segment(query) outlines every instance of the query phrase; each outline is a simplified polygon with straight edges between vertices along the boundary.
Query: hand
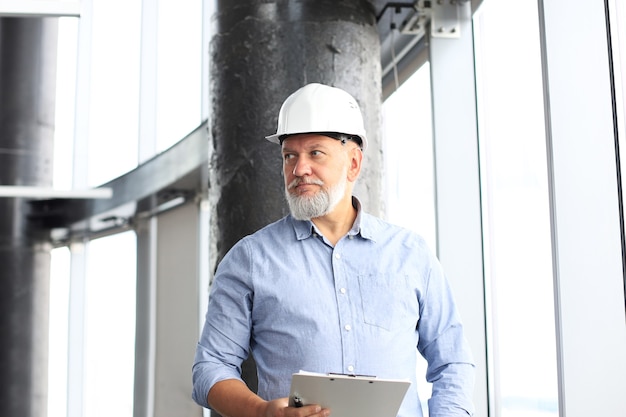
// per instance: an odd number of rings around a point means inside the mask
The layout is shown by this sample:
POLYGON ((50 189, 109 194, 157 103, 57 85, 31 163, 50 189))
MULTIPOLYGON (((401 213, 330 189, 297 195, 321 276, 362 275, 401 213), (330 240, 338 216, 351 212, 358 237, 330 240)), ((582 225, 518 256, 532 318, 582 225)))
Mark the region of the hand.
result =
POLYGON ((323 408, 318 405, 307 405, 300 407, 288 407, 288 398, 281 398, 279 399, 273 400, 266 403, 264 415, 266 417, 326 417, 330 416, 330 410, 323 408))

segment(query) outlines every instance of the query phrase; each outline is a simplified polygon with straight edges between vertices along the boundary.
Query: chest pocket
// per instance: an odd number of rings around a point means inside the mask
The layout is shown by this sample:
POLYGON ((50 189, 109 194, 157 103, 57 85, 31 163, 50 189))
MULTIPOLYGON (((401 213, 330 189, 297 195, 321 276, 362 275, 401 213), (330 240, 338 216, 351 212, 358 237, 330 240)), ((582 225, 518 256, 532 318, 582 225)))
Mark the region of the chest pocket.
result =
POLYGON ((379 327, 386 330, 391 330, 395 327, 405 324, 409 320, 417 322, 417 312, 411 320, 412 311, 416 310, 410 306, 417 301, 410 301, 415 297, 409 289, 407 277, 402 275, 378 274, 364 274, 358 276, 363 315, 363 321, 367 324, 379 327))

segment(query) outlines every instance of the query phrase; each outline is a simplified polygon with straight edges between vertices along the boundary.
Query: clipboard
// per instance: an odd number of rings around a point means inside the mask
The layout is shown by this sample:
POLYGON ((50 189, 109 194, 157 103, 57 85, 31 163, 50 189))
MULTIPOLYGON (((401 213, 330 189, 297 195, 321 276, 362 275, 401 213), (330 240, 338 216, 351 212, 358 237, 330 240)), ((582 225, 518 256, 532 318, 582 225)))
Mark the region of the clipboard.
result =
POLYGON ((292 379, 289 400, 289 405, 293 406, 313 404, 318 404, 324 408, 330 408, 333 417, 396 417, 401 404, 411 384, 410 380, 382 379, 371 376, 357 376, 341 374, 321 374, 301 371, 292 375, 292 379))

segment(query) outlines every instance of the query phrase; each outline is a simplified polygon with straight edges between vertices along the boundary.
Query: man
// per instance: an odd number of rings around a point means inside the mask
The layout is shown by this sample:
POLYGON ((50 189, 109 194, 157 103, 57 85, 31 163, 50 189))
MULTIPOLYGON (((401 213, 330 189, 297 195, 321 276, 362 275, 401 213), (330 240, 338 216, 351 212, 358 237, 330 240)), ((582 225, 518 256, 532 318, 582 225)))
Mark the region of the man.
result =
POLYGON ((308 84, 287 98, 280 109, 277 133, 266 138, 281 145, 286 198, 292 214, 237 242, 220 263, 212 287, 205 325, 196 353, 193 373, 195 401, 228 417, 326 417, 333 412, 316 405, 288 407, 288 396, 292 374, 300 370, 316 372, 374 375, 381 378, 408 378, 412 383, 399 411, 400 417, 420 417, 422 413, 416 389, 416 352, 420 352, 428 362, 427 379, 434 384, 429 406, 430 417, 472 416, 473 364, 451 293, 438 262, 418 235, 365 213, 352 191, 360 172, 367 140, 359 107, 353 97, 343 90, 320 84, 308 84), (251 353, 255 358, 258 374, 258 395, 250 391, 241 379, 241 364, 251 353))

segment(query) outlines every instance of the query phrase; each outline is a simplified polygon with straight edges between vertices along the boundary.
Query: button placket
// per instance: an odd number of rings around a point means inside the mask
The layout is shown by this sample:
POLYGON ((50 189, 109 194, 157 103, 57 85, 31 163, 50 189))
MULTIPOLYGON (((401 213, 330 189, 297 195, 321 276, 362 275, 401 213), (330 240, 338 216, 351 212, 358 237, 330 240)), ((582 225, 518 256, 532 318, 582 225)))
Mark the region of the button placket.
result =
POLYGON ((349 288, 350 278, 345 274, 350 272, 346 270, 345 262, 347 258, 343 258, 345 245, 349 240, 341 240, 333 250, 331 261, 333 270, 337 304, 339 315, 338 319, 341 331, 342 347, 343 372, 350 373, 354 373, 356 354, 355 347, 356 339, 355 330, 353 326, 354 322, 352 302, 357 301, 350 298, 349 288))

